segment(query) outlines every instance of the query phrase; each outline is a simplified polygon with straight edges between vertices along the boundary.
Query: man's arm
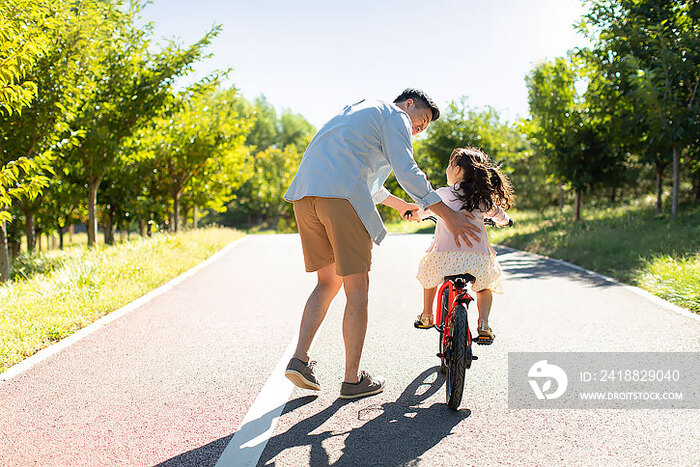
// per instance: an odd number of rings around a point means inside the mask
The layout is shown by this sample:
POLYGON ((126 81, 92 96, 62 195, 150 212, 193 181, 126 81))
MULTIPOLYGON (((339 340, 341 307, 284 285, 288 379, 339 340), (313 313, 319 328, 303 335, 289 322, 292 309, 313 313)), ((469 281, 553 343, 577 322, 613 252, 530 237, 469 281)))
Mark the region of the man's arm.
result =
POLYGON ((387 197, 379 203, 384 205, 397 210, 403 219, 411 221, 419 222, 420 218, 416 215, 411 215, 407 216, 403 215, 408 211, 413 214, 421 208, 418 205, 404 201, 404 200, 393 195, 389 193, 387 197))
POLYGON ((409 117, 399 114, 394 114, 385 120, 381 132, 381 143, 382 149, 400 185, 417 204, 424 209, 441 200, 439 196, 432 188, 425 175, 420 169, 414 160, 410 134, 410 125, 404 120, 409 117))
POLYGON ((448 229, 454 234, 456 245, 460 245, 459 237, 468 245, 472 245, 470 238, 477 240, 481 237, 475 233, 482 230, 468 221, 472 214, 468 216, 461 212, 456 212, 443 203, 440 197, 432 188, 425 175, 418 167, 414 159, 410 137, 410 129, 406 129, 406 124, 399 115, 394 115, 386 120, 382 129, 382 147, 391 165, 398 182, 411 197, 424 209, 429 207, 433 212, 444 220, 448 229))

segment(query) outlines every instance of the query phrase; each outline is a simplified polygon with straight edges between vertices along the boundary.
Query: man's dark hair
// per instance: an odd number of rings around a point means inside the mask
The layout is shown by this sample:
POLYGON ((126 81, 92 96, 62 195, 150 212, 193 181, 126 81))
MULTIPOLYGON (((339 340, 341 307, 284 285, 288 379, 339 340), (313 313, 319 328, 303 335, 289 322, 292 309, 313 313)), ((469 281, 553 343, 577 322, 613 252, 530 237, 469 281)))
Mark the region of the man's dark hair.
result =
POLYGON ((435 103, 426 93, 421 90, 412 88, 407 88, 394 100, 394 104, 398 104, 403 102, 410 98, 413 99, 415 104, 419 107, 430 108, 432 112, 431 123, 439 119, 440 113, 438 106, 435 103))

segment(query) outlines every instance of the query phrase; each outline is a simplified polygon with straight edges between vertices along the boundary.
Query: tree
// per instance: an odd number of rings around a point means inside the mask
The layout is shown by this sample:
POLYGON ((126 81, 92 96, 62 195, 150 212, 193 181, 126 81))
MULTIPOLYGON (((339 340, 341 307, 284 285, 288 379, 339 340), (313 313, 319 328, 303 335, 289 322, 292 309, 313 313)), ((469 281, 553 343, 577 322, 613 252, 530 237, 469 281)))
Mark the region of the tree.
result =
POLYGON ((88 243, 91 248, 96 245, 97 223, 97 194, 100 184, 110 168, 117 163, 119 149, 124 140, 133 134, 140 125, 152 118, 165 106, 171 94, 174 79, 188 72, 192 64, 203 57, 203 51, 220 29, 215 27, 191 47, 184 49, 173 43, 156 53, 149 51, 150 28, 136 29, 134 19, 142 7, 141 3, 131 0, 128 11, 111 4, 106 7, 107 19, 104 23, 107 34, 100 42, 101 56, 93 72, 99 78, 92 93, 78 118, 80 127, 85 133, 80 146, 71 154, 80 167, 81 174, 88 187, 88 243))
POLYGON ((525 127, 536 149, 542 153, 547 160, 550 172, 554 178, 572 186, 575 192, 574 221, 580 220, 583 191, 605 180, 607 171, 618 163, 620 153, 610 149, 610 136, 606 133, 607 123, 602 114, 594 111, 590 101, 596 94, 577 90, 577 85, 581 89, 581 78, 586 78, 582 69, 577 67, 576 61, 559 58, 552 62, 544 63, 536 67, 526 78, 531 118, 525 127))
POLYGON ((305 119, 302 115, 293 113, 289 111, 284 111, 280 117, 279 122, 279 148, 284 149, 293 145, 298 153, 303 153, 316 132, 315 127, 305 119))
POLYGON ((64 234, 67 227, 80 219, 85 212, 85 207, 83 193, 83 189, 74 178, 69 168, 60 166, 55 168, 55 176, 50 179, 48 186, 44 189, 40 208, 39 217, 47 220, 47 226, 50 230, 54 230, 59 235, 59 247, 62 251, 64 247, 64 234))
MULTIPOLYGON (((72 145, 76 144, 79 133, 69 130, 80 103, 81 90, 90 85, 82 77, 81 66, 88 58, 85 52, 99 24, 99 11, 94 3, 87 1, 74 6, 74 1, 53 1, 53 27, 50 44, 26 76, 36 84, 36 98, 31 101, 31 105, 21 112, 17 112, 0 122, 0 132, 6 135, 0 161, 31 160, 47 171, 61 151, 65 151, 72 145)), ((34 197, 23 196, 20 200, 25 220, 28 251, 33 251, 35 243, 35 215, 42 201, 42 194, 36 193, 34 197)), ((28 184, 30 179, 42 174, 36 172, 16 180, 19 186, 28 184)))
POLYGON ((275 109, 267 100, 264 95, 255 99, 253 106, 253 125, 246 138, 246 144, 259 150, 264 150, 278 142, 280 130, 275 109))
POLYGON ((143 143, 149 145, 157 171, 172 200, 173 211, 171 228, 174 232, 179 230, 181 198, 184 189, 191 183, 200 179, 205 185, 219 183, 226 185, 227 181, 235 179, 236 174, 231 172, 235 165, 230 156, 235 156, 239 154, 235 149, 242 146, 249 127, 247 119, 238 114, 236 102, 236 89, 216 93, 211 86, 205 86, 177 100, 173 110, 165 113, 154 121, 152 126, 140 136, 143 143), (226 159, 230 166, 223 165, 224 157, 229 155, 226 159))
MULTIPOLYGON (((641 126, 646 129, 648 143, 654 153, 660 151, 671 154, 673 173, 672 218, 676 218, 678 214, 680 159, 684 147, 691 143, 698 124, 698 87, 700 83, 700 4, 694 0, 679 0, 671 2, 660 0, 587 0, 590 9, 581 28, 595 41, 595 48, 598 55, 606 58, 609 74, 625 81, 624 92, 634 104, 635 115, 639 118, 641 126)), ((663 168, 663 159, 657 165, 657 185, 660 181, 659 168, 663 168)))
MULTIPOLYGON (((45 52, 52 39, 51 34, 55 29, 57 20, 56 16, 58 1, 34 2, 27 0, 0 0, 0 127, 6 127, 7 118, 20 114, 36 96, 37 85, 28 75, 45 52)), ((34 198, 48 181, 41 173, 44 166, 43 162, 20 157, 8 158, 5 141, 8 135, 6 128, 0 128, 0 283, 10 279, 10 268, 7 239, 7 223, 13 219, 9 211, 13 200, 21 197, 34 198)))

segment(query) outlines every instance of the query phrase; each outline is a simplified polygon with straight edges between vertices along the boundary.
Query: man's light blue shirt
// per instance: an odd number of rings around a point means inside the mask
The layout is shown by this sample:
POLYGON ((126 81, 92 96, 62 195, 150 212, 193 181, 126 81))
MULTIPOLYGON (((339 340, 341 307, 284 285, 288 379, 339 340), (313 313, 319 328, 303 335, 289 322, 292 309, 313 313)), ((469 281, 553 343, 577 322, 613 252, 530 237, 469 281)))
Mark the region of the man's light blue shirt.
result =
POLYGON ((390 193, 383 185, 393 169, 399 183, 413 200, 424 209, 442 200, 432 188, 425 175, 418 167, 414 159, 411 141, 411 124, 409 116, 395 105, 377 101, 361 101, 345 107, 341 113, 333 118, 320 129, 306 149, 299 168, 289 188, 284 196, 285 200, 291 202, 307 196, 342 198, 349 200, 375 243, 380 244, 387 232, 375 205, 386 200, 390 193))

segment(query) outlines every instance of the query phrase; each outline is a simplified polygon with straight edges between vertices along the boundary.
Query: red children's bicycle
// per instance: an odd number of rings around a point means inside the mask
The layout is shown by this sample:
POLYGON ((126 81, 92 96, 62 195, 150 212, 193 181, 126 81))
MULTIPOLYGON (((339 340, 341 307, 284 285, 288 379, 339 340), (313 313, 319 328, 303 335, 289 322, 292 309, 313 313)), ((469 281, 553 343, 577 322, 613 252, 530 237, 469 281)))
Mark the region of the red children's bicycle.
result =
POLYGON ((474 282, 475 278, 469 274, 461 274, 445 277, 444 282, 438 290, 438 296, 434 326, 439 331, 439 351, 437 355, 441 360, 440 371, 446 374, 446 400, 449 407, 456 410, 460 405, 464 388, 466 369, 470 369, 472 361, 477 359, 472 350, 473 338, 469 327, 467 311, 470 303, 473 299, 467 289, 467 285, 474 282))
MULTIPOLYGON (((446 398, 447 404, 452 410, 457 410, 461 402, 465 383, 465 373, 471 366, 472 361, 479 359, 472 353, 472 342, 482 345, 489 345, 492 341, 486 337, 478 336, 473 340, 469 326, 467 313, 470 303, 474 300, 467 289, 469 283, 474 283, 476 278, 470 274, 459 274, 445 277, 443 283, 437 291, 437 303, 434 328, 439 332, 439 344, 437 356, 441 359, 440 371, 446 374, 446 398)), ((494 226, 495 222, 489 218, 484 218, 484 224, 494 226)), ((423 219, 436 221, 436 217, 430 216, 423 219)), ((514 221, 510 220, 508 226, 512 226, 514 221)))

